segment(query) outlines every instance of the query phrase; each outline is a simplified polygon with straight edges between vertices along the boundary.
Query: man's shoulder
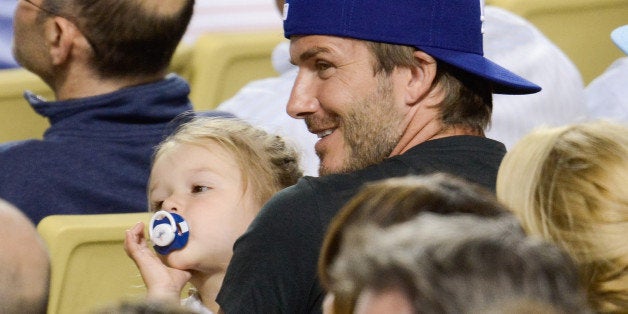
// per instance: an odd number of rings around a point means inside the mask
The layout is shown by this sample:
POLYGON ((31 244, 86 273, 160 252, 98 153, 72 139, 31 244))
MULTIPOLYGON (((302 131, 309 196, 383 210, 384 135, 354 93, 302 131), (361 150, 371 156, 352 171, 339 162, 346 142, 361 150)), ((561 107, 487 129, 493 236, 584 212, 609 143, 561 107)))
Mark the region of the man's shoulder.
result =
POLYGON ((431 164, 442 164, 454 160, 461 160, 466 167, 472 167, 483 164, 488 161, 493 161, 500 162, 506 152, 506 148, 504 144, 498 141, 481 136, 451 136, 427 141, 413 147, 403 154, 389 159, 394 160, 398 160, 405 163, 410 163, 409 167, 419 167, 431 164))
POLYGON ((350 174, 340 174, 320 177, 311 177, 307 176, 300 179, 296 184, 277 193, 264 205, 257 220, 260 221, 268 221, 276 226, 278 217, 291 217, 284 222, 288 225, 297 225, 301 223, 312 224, 324 229, 329 222, 337 212, 357 191, 362 184, 368 180, 356 178, 360 177, 350 174))
POLYGON ((330 195, 328 193, 335 182, 326 177, 316 177, 304 176, 294 185, 284 189, 275 194, 268 202, 265 207, 277 210, 289 210, 306 207, 311 208, 319 208, 324 205, 324 204, 330 195))
POLYGON ((11 151, 16 149, 23 145, 25 141, 10 141, 12 142, 7 142, 0 144, 0 154, 2 154, 2 155, 11 153, 11 151))
POLYGON ((365 182, 370 181, 371 171, 359 171, 354 173, 342 174, 334 174, 318 177, 306 176, 302 178, 294 185, 279 192, 273 199, 284 200, 288 202, 294 202, 315 201, 322 203, 333 201, 335 196, 339 196, 344 194, 353 192, 365 182))
POLYGON ((41 140, 32 139, 30 140, 25 140, 6 142, 0 144, 0 160, 4 160, 7 161, 13 159, 17 159, 18 162, 26 158, 32 157, 32 153, 43 148, 44 144, 41 140))
POLYGON ((28 140, 24 141, 9 142, 0 144, 0 197, 9 201, 20 208, 32 219, 30 208, 24 205, 25 202, 34 202, 34 199, 49 191, 41 192, 41 191, 33 195, 32 191, 39 189, 47 190, 46 184, 50 184, 52 175, 49 170, 48 164, 51 163, 47 150, 43 148, 40 140, 28 140))
POLYGON ((481 185, 493 191, 495 190, 495 182, 499 166, 506 152, 506 148, 502 143, 488 138, 477 136, 452 136, 426 142, 418 145, 402 155, 390 159, 396 159, 401 166, 388 170, 403 176, 403 171, 418 175, 439 172, 448 173, 481 185))
POLYGON ((410 149, 409 151, 413 152, 425 150, 437 150, 458 151, 462 152, 482 150, 485 151, 494 151, 498 152, 505 151, 505 146, 500 142, 483 136, 463 135, 458 135, 456 136, 449 136, 424 142, 410 149))
POLYGON ((22 181, 29 181, 31 176, 35 176, 39 180, 43 178, 53 178, 58 168, 70 170, 77 164, 67 162, 70 154, 66 148, 47 141, 36 139, 11 142, 0 144, 0 179, 3 183, 3 190, 11 186, 18 188, 22 181))

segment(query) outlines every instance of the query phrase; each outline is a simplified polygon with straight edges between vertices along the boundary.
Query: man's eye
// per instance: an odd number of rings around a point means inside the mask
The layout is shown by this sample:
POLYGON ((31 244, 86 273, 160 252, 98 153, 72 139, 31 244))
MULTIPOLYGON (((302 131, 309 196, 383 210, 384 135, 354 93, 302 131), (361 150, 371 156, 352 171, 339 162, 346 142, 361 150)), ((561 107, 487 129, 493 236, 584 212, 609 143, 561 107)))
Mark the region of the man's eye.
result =
POLYGON ((193 186, 192 191, 194 193, 199 193, 204 192, 210 190, 210 188, 206 186, 200 186, 196 185, 198 186, 193 186))
POLYGON ((319 71, 324 71, 332 67, 332 65, 326 62, 320 61, 319 60, 316 64, 316 69, 319 71))

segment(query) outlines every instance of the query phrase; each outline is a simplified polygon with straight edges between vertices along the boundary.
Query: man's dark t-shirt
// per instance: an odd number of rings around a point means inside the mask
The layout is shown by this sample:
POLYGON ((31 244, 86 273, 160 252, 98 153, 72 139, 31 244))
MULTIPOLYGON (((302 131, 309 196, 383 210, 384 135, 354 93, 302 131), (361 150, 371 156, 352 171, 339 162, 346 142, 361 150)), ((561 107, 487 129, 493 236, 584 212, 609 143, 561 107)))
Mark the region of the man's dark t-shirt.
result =
POLYGON ((428 141, 414 147, 403 154, 389 158, 381 163, 352 173, 331 175, 320 177, 303 177, 297 184, 278 193, 264 206, 245 234, 234 244, 234 253, 217 300, 224 313, 320 313, 324 293, 317 280, 317 262, 321 245, 328 225, 340 208, 367 182, 393 177, 443 172, 455 175, 479 184, 493 191, 499 165, 506 151, 503 144, 483 137, 469 136, 455 136, 428 141))

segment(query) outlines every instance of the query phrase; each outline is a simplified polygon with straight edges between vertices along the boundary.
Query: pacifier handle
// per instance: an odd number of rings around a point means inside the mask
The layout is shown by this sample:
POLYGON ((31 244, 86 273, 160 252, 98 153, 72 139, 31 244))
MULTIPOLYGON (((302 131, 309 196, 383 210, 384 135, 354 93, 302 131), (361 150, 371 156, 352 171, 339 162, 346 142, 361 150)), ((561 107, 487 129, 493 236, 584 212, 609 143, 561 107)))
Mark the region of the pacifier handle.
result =
POLYGON ((189 236, 189 228, 187 222, 180 215, 162 210, 155 213, 151 218, 150 222, 149 235, 151 240, 154 244, 154 249, 159 253, 163 255, 169 254, 171 252, 183 248, 187 243, 189 236))

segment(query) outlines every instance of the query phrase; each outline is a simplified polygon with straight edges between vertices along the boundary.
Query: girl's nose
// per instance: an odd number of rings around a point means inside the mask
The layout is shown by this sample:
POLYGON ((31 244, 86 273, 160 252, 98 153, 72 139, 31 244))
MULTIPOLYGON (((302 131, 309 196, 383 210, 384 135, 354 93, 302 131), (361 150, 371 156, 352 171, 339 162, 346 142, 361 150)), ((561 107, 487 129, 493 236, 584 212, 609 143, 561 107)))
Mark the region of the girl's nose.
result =
POLYGON ((181 206, 172 196, 166 199, 165 199, 162 205, 162 210, 164 210, 170 212, 177 212, 181 210, 181 206))

